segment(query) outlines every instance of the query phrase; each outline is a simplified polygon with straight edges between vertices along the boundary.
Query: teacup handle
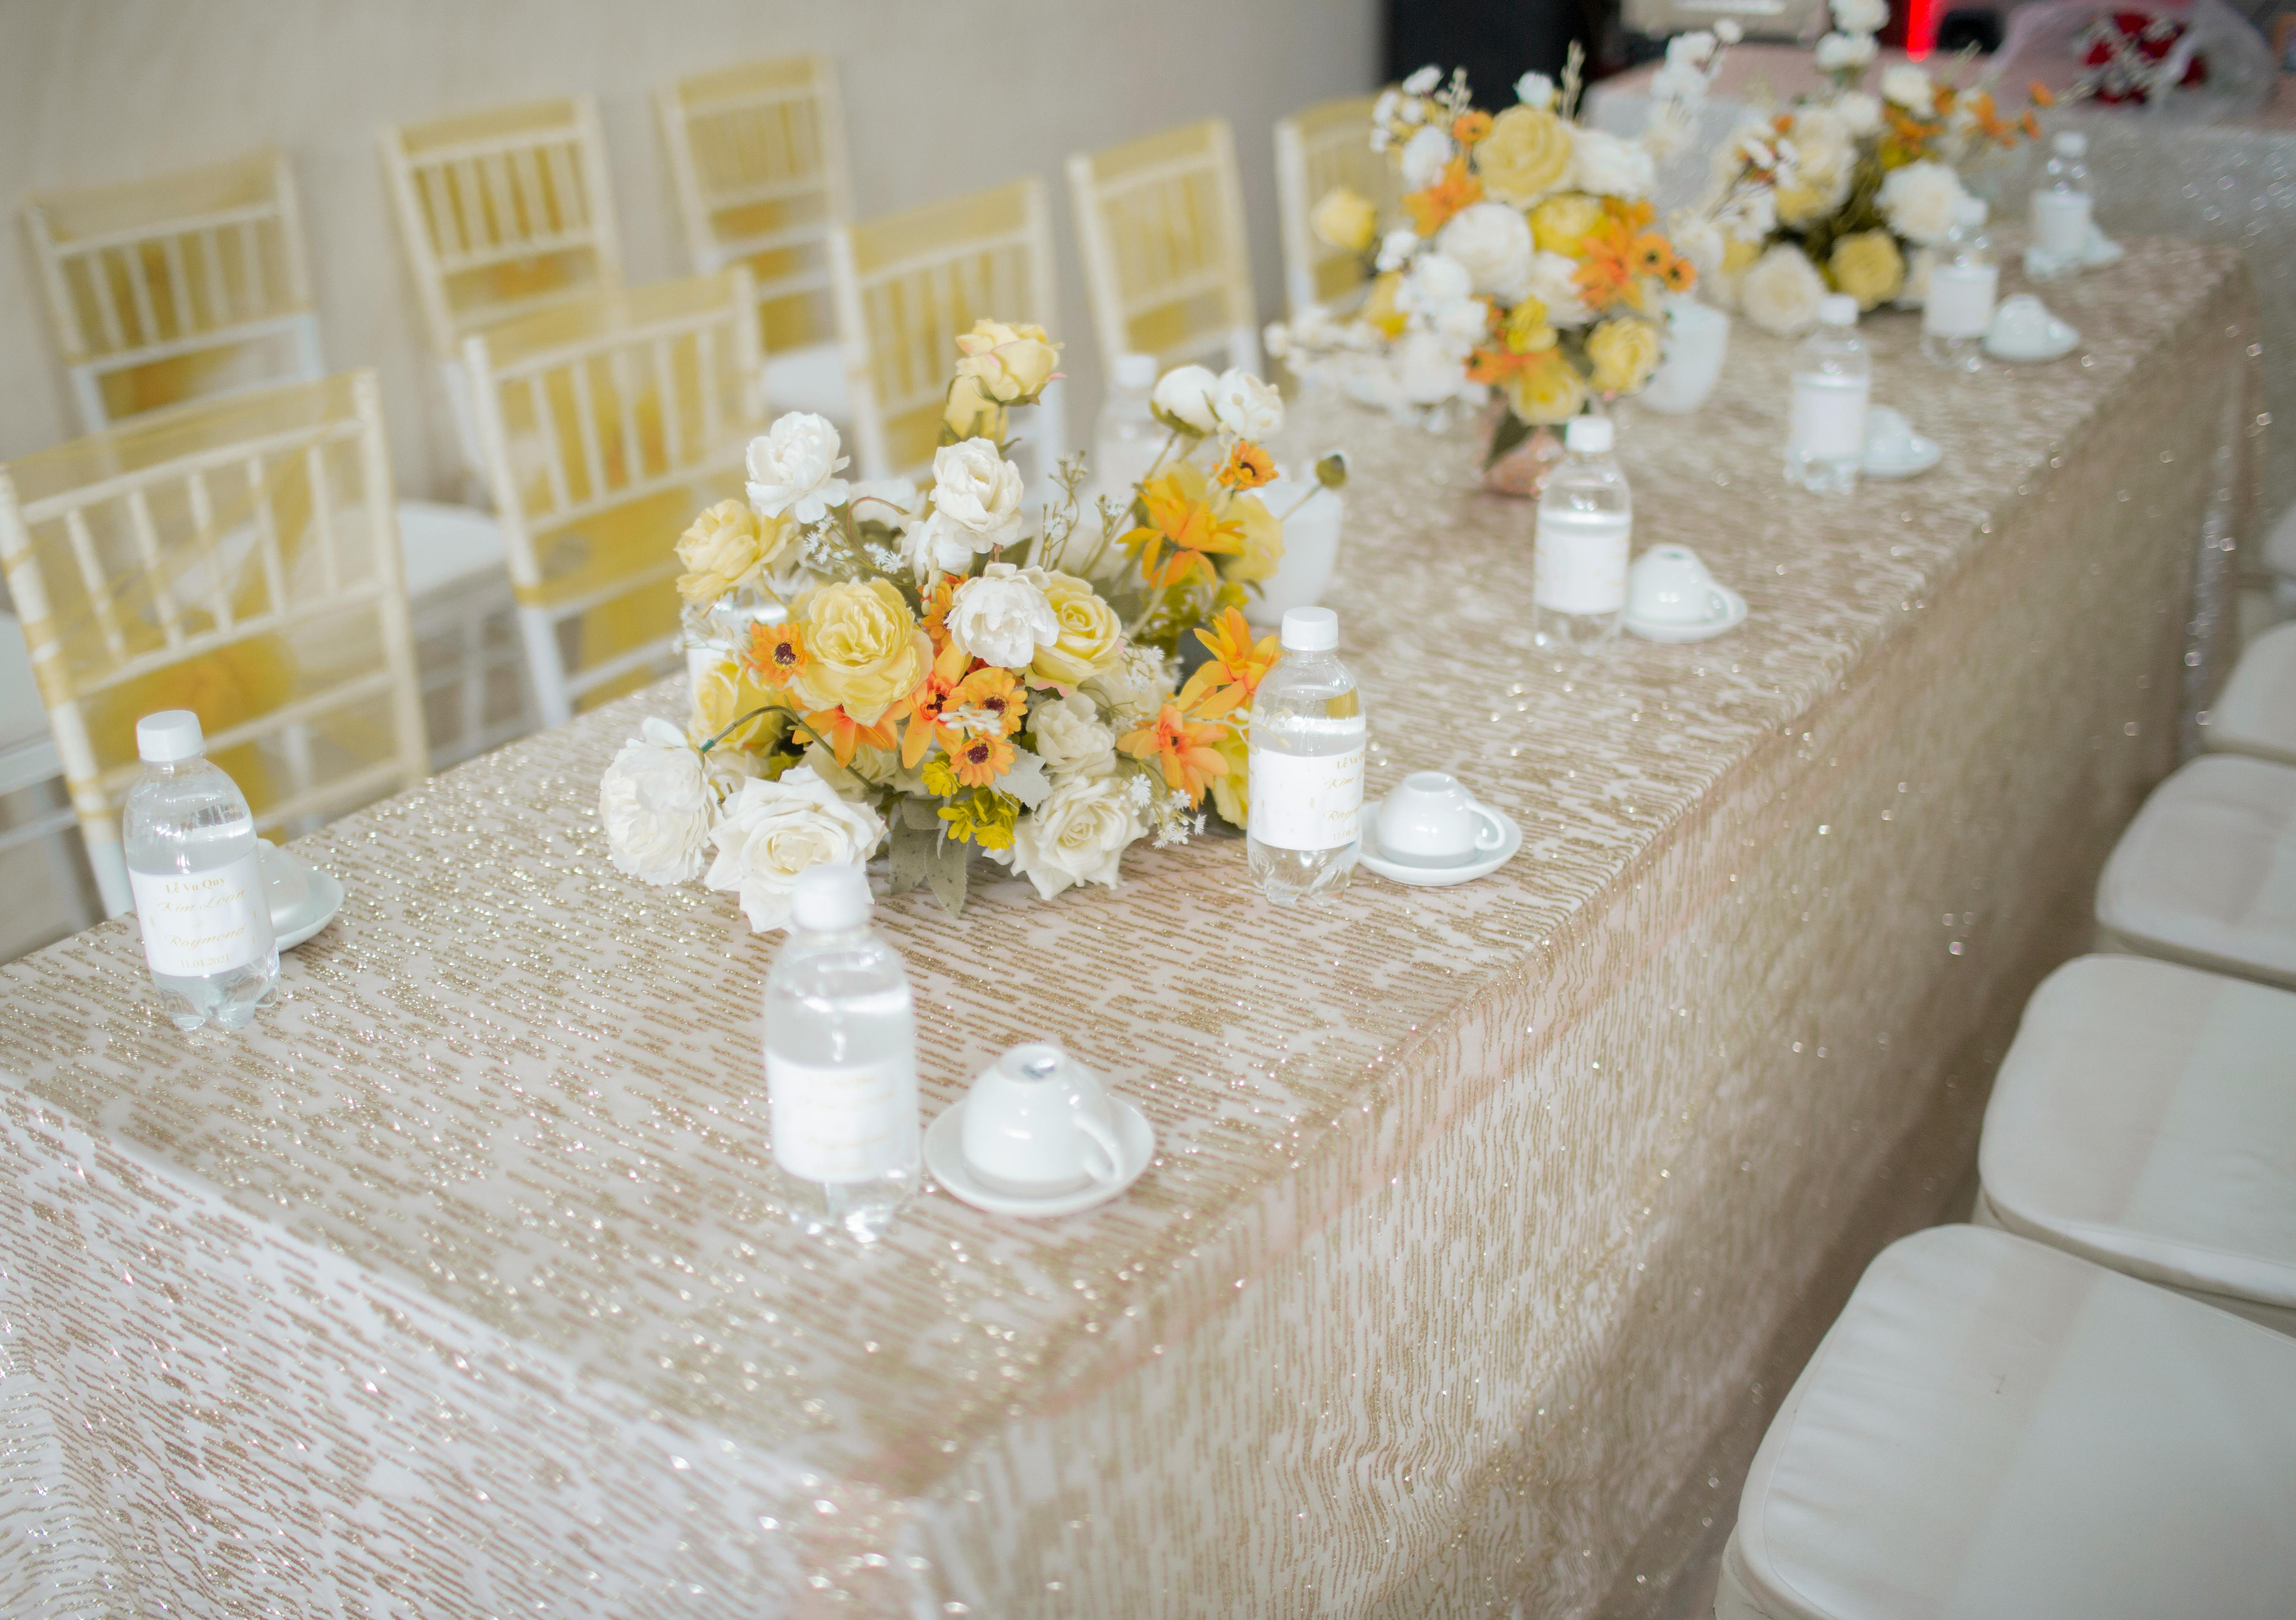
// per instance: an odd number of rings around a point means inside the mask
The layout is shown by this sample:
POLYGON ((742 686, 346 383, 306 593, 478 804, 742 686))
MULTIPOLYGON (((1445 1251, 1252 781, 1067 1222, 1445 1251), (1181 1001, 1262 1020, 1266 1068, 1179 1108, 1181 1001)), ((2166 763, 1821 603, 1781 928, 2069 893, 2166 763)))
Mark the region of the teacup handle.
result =
POLYGON ((1092 1147, 1100 1150, 1097 1156, 1088 1150, 1085 1155, 1084 1170, 1093 1180, 1103 1185, 1110 1185, 1120 1179, 1123 1156, 1121 1147, 1112 1128, 1099 1117, 1079 1110, 1072 1116, 1076 1127, 1092 1147))
POLYGON ((1479 852, 1487 853, 1496 851, 1505 843, 1507 830, 1493 810, 1479 803, 1471 807, 1482 824, 1476 837, 1476 848, 1479 852))

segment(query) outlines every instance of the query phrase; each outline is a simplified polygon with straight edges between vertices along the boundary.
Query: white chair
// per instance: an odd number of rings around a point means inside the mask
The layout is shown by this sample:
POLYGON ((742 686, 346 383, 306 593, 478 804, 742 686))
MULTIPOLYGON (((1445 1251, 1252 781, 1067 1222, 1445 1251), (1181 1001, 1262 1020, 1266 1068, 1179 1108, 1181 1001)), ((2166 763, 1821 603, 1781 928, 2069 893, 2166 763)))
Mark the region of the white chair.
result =
POLYGON ((2182 767, 2154 791, 2122 835, 2100 877, 2096 904, 2100 948, 2164 958, 2206 969, 2296 989, 2296 769, 2234 755, 2205 755, 2182 767))
POLYGON ((851 218, 851 196, 835 64, 826 57, 797 57, 742 64, 686 78, 657 92, 658 108, 676 195, 694 267, 707 275, 740 264, 749 268, 758 294, 767 392, 775 409, 810 411, 842 424, 851 419, 842 351, 838 344, 827 252, 829 231, 851 218))
MULTIPOLYGON (((831 232, 830 256, 853 408, 856 460, 865 478, 907 477, 922 486, 929 479, 957 352, 956 338, 982 318, 1051 326, 1057 308, 1048 213, 1042 183, 1032 177, 831 232)), ((1056 381, 1012 430, 1022 441, 1032 487, 1048 474, 1064 453, 1061 388, 1056 381)))
POLYGON ((65 790, 62 762, 53 740, 21 626, 12 613, 0 613, 0 802, 12 811, 0 823, 0 868, 9 904, 0 913, 0 961, 100 921, 86 900, 91 876, 80 841, 75 835, 76 815, 65 790))
POLYGON ((2060 967, 2035 991, 1996 1079, 1981 1135, 1976 1223, 2007 1229, 2296 1336, 2296 994, 2143 957, 2087 956, 2060 967))
POLYGON ((468 338, 464 351, 490 480, 505 539, 523 650, 542 715, 551 724, 683 666, 674 541, 702 505, 742 495, 747 440, 764 429, 757 302, 745 269, 595 294, 468 338))
POLYGON ((1723 1558, 1716 1620, 2158 1620, 2161 1616, 2271 1616, 2296 1608, 2296 1341, 2013 1234, 1956 1225, 1915 1233, 1878 1255, 1785 1398, 1757 1451, 1723 1558))
POLYGON ((1275 172, 1288 308, 1295 317, 1312 306, 1341 310, 1360 302, 1368 281, 1362 256, 1324 242, 1313 229, 1312 216, 1316 205, 1334 190, 1344 188, 1373 204, 1383 224, 1393 219, 1399 203, 1398 173, 1390 153, 1372 151, 1368 138, 1375 96, 1366 95, 1324 102, 1279 120, 1275 128, 1275 172))
POLYGON ((2262 552, 2266 566, 2270 572, 2276 612, 2283 618, 2296 614, 2296 506, 2292 506, 2278 520, 2267 536, 2262 552))
POLYGON ((0 550, 90 859, 111 911, 131 906, 118 819, 120 799, 140 769, 132 736, 136 718, 159 708, 186 707, 200 714, 212 758, 240 782, 260 830, 294 833, 422 779, 428 766, 378 392, 372 372, 358 373, 200 404, 17 460, 0 471, 0 550))
POLYGON ((1112 374, 1119 356, 1133 352, 1152 354, 1163 367, 1193 361, 1261 371, 1259 331, 1234 141, 1226 120, 1211 119, 1067 160, 1071 198, 1095 328, 1104 370, 1112 374))
POLYGON ((2241 754, 2296 767, 2296 623, 2280 625, 2264 632, 2246 647, 2217 702, 2212 705, 2208 726, 2202 730, 2203 745, 2210 752, 2241 754))

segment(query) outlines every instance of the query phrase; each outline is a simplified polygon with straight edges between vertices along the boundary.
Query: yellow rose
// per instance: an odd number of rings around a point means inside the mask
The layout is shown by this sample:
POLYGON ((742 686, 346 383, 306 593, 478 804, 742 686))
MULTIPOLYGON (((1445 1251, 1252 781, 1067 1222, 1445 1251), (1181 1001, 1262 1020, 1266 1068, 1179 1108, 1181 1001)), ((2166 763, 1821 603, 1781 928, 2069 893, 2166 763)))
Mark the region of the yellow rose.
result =
POLYGON ((676 582, 681 596, 690 604, 706 608, 757 571, 766 559, 767 551, 757 518, 746 504, 727 499, 700 513, 676 544, 676 555, 688 571, 676 582))
POLYGON ((1221 558, 1220 572, 1225 580, 1245 584, 1267 580, 1275 573, 1283 554, 1283 524, 1258 494, 1245 494, 1234 498, 1226 515, 1242 522, 1243 547, 1242 554, 1221 558))
POLYGON ((1211 747, 1229 765, 1226 775, 1211 777, 1210 785, 1217 810, 1231 826, 1240 828, 1248 826, 1249 796, 1248 775, 1249 753, 1247 736, 1222 727, 1211 747))
POLYGON ((1337 186, 1326 193, 1312 210, 1309 219, 1311 229, 1317 238, 1331 246, 1350 253, 1366 252, 1376 234, 1378 223, 1374 204, 1346 186, 1337 186))
POLYGON ((969 439, 980 438, 1000 444, 1006 438, 1007 420, 1003 407, 988 398, 978 376, 960 374, 953 380, 943 419, 947 429, 955 435, 952 442, 961 443, 969 439))
MULTIPOLYGON (((739 718, 764 708, 767 712, 725 737, 717 748, 735 748, 764 752, 788 734, 792 718, 787 695, 750 678, 735 660, 723 658, 711 666, 694 686, 695 732, 701 739, 717 736, 739 718)), ((767 775, 778 775, 778 766, 767 775)))
POLYGON ((1604 211, 1600 200, 1578 192, 1554 196, 1538 205, 1529 215, 1537 249, 1576 258, 1584 235, 1603 220, 1604 211))
POLYGON ((1401 271, 1390 271, 1375 277, 1358 311, 1359 317, 1390 338, 1399 336, 1408 325, 1408 317, 1397 308, 1397 298, 1402 279, 1401 271))
POLYGON ((1570 128, 1550 111, 1518 104, 1496 115, 1489 134, 1472 148, 1473 164, 1488 197, 1518 206, 1528 206, 1559 185, 1569 169, 1572 149, 1570 128))
POLYGON ((1896 298, 1905 286, 1906 261, 1890 232, 1877 229, 1842 236, 1834 244, 1828 263, 1829 277, 1836 290, 1855 297, 1862 310, 1870 310, 1896 298))
POLYGON ((1047 572, 1038 581, 1060 626, 1058 639, 1050 646, 1039 646, 1029 671, 1034 678, 1070 687, 1112 665, 1121 648, 1121 622, 1112 609, 1096 595, 1088 581, 1065 572, 1047 572))
POLYGON ((1521 354, 1554 349, 1558 336, 1548 321, 1546 306, 1538 298, 1527 296, 1510 310, 1504 326, 1504 339, 1510 352, 1521 354))
POLYGON ((932 645, 895 587, 882 578, 821 586, 798 605, 809 663, 791 688, 809 709, 842 706, 849 716, 863 725, 874 725, 890 705, 914 690, 931 666, 932 645))
POLYGON ((1032 400, 1053 377, 1058 363, 1059 345, 1053 343, 1041 325, 1013 325, 984 319, 955 341, 963 357, 956 366, 956 375, 976 379, 981 392, 1002 405, 1032 400))
POLYGON ((1543 365, 1529 367, 1509 378, 1505 385, 1511 407, 1518 417, 1535 425, 1557 425, 1578 415, 1586 403, 1587 391, 1583 378, 1559 350, 1549 349, 1543 365))
POLYGON ((1635 393, 1644 386, 1659 362, 1660 343, 1657 326, 1650 322, 1626 317, 1604 321, 1594 328, 1587 339, 1587 356, 1594 368, 1589 382, 1595 391, 1613 395, 1635 393))

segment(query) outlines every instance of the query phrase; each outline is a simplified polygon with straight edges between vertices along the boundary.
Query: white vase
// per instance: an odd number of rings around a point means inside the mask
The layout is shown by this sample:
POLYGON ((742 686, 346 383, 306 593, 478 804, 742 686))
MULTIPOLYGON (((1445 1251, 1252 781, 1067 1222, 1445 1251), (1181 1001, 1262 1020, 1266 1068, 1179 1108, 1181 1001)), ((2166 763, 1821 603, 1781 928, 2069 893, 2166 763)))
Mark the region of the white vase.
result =
POLYGON ((1725 312, 1688 298, 1676 298, 1667 301, 1668 325, 1663 358, 1637 399, 1649 408, 1668 414, 1690 414, 1703 406, 1716 390, 1726 355, 1731 320, 1725 312))
POLYGON ((1247 616, 1258 622, 1277 624, 1289 608, 1318 605, 1333 576, 1346 509, 1344 498, 1339 490, 1317 488, 1311 466, 1301 470, 1305 478, 1288 473, 1258 491, 1270 511, 1283 522, 1283 554, 1275 575, 1262 583, 1263 596, 1247 608, 1247 616))

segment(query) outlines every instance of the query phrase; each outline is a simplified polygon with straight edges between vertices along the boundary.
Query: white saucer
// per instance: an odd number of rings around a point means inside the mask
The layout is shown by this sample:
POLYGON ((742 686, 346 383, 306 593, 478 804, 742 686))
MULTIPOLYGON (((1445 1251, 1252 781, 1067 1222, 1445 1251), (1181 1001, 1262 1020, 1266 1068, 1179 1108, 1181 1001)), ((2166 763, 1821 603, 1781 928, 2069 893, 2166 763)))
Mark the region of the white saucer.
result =
POLYGON ((2034 364, 2054 361, 2071 353, 2080 343, 2079 333, 2069 325, 2063 325, 2063 335, 2050 343, 2030 351, 2006 350, 1998 347, 1989 333, 1984 342, 1985 352, 1996 358, 2011 363, 2034 364))
POLYGON ((1713 588, 1725 599, 1726 612, 1720 617, 1695 622, 1685 622, 1639 620, 1629 612, 1622 621, 1624 629, 1636 636, 1653 642, 1677 644, 1700 641, 1718 636, 1742 624, 1749 614, 1744 598, 1730 588, 1717 583, 1713 588))
POLYGON ((1860 470, 1865 476, 1883 480, 1897 480, 1911 477, 1934 468, 1942 461, 1942 446, 1916 433, 1912 439, 1907 455, 1894 457, 1880 456, 1869 446, 1861 460, 1860 470))
POLYGON ((1359 863, 1377 875, 1409 886, 1448 886, 1489 875, 1513 857, 1521 848, 1522 834, 1519 825, 1505 812, 1488 805, 1484 806, 1503 828, 1505 835, 1498 847, 1460 864, 1435 866, 1384 854, 1378 844, 1377 820, 1382 800, 1365 803, 1361 810, 1359 863))
POLYGON ((291 865, 302 870, 308 889, 299 901, 290 905, 274 904, 272 916, 277 950, 286 950, 307 942, 327 925, 338 913, 347 892, 340 880, 312 866, 291 852, 279 850, 266 842, 258 842, 258 869, 291 865))
POLYGON ((1130 1102, 1111 1093, 1108 1098, 1123 1153, 1118 1180, 1109 1184, 1092 1183, 1080 1189, 1048 1197, 1021 1196, 991 1190, 975 1178, 963 1155, 962 1121, 965 1101, 961 1098, 942 1112, 924 1132, 923 1155, 928 1171, 943 1189, 959 1200, 990 1213, 1045 1220, 1076 1213, 1111 1200, 1128 1189, 1148 1166, 1155 1149, 1154 1130, 1141 1111, 1130 1102))

